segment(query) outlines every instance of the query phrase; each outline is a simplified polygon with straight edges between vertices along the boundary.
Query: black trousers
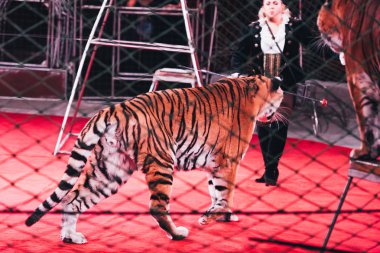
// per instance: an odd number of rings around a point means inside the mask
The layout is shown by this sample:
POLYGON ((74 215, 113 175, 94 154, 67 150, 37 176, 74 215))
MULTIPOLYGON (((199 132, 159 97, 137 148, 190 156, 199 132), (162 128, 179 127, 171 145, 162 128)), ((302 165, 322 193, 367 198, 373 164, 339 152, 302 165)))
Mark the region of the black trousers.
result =
POLYGON ((293 110, 294 104, 294 100, 293 95, 285 94, 282 102, 276 113, 273 117, 274 120, 268 123, 257 122, 257 131, 261 148, 266 172, 272 172, 277 171, 279 162, 284 150, 286 142, 288 130, 288 120, 293 110))
POLYGON ((266 171, 270 171, 272 172, 278 169, 279 161, 283 153, 286 142, 287 137, 288 125, 280 121, 276 121, 269 124, 258 124, 257 129, 260 145, 261 148, 266 171))

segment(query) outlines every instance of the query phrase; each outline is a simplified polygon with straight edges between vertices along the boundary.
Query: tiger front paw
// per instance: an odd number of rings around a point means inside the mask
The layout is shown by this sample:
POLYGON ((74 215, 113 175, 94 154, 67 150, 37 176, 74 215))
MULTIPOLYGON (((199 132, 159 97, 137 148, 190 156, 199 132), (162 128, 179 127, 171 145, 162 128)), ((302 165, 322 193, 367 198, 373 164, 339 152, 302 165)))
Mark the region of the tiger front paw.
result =
POLYGON ((221 222, 235 222, 239 221, 239 219, 237 215, 231 212, 228 212, 223 215, 225 216, 222 216, 216 219, 216 221, 221 222))
POLYGON ((170 239, 175 240, 180 240, 184 239, 188 236, 189 232, 190 231, 186 228, 181 226, 179 227, 177 227, 175 232, 171 235, 172 234, 167 234, 170 239))
POLYGON ((363 147, 362 148, 356 149, 352 149, 350 153, 350 159, 353 160, 366 160, 364 161, 376 160, 377 156, 377 154, 371 154, 371 153, 368 148, 363 147))
POLYGON ((83 234, 79 232, 64 232, 66 233, 61 233, 61 240, 65 243, 82 244, 87 243, 87 240, 83 234))
POLYGON ((232 213, 231 209, 227 208, 219 207, 211 207, 208 211, 199 218, 199 224, 204 225, 206 225, 213 221, 226 222, 234 222, 239 220, 237 216, 237 215, 232 213))

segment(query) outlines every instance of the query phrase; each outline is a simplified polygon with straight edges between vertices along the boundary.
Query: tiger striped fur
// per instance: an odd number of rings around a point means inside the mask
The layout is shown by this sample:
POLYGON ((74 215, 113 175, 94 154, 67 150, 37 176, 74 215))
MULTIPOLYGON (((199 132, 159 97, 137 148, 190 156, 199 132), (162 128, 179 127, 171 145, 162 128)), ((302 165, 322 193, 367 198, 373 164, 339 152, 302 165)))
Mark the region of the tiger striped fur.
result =
POLYGON ((150 212, 162 229, 166 231, 169 237, 176 240, 185 238, 189 231, 183 227, 176 227, 169 214, 169 205, 174 169, 187 170, 201 168, 208 172, 209 187, 212 203, 207 212, 198 220, 202 224, 219 219, 229 221, 232 213, 231 209, 236 170, 247 149, 254 129, 255 121, 258 117, 273 114, 282 101, 282 91, 279 87, 279 81, 274 81, 262 76, 244 78, 222 79, 215 83, 203 87, 167 90, 143 94, 122 103, 108 107, 92 117, 82 130, 72 150, 65 173, 57 188, 34 212, 26 221, 26 226, 31 226, 56 205, 62 201, 64 214, 62 220, 61 239, 65 242, 82 244, 86 242, 85 236, 75 230, 79 214, 118 191, 119 187, 126 182, 135 170, 143 170, 150 192, 150 212), (92 151, 91 166, 84 168, 92 151), (76 184, 80 176, 84 177, 84 184, 76 184))
POLYGON ((376 162, 380 157, 380 46, 380 0, 327 0, 320 10, 318 16, 317 24, 323 40, 334 52, 343 54, 345 61, 346 77, 349 91, 356 115, 356 119, 358 124, 360 147, 352 149, 350 156, 350 160, 363 160, 376 162))

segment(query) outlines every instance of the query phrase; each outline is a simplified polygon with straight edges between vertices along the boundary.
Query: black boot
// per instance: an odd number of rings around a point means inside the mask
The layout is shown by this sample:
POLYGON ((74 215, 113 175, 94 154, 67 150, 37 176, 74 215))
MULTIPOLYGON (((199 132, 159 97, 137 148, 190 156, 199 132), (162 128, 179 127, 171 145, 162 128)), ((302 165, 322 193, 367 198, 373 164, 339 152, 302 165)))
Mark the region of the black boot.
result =
POLYGON ((255 181, 257 183, 265 183, 265 177, 264 179, 265 175, 264 173, 260 178, 256 178, 255 181))
POLYGON ((279 176, 278 164, 283 152, 285 146, 287 135, 288 125, 282 122, 277 122, 277 121, 263 127, 262 126, 258 127, 258 132, 259 138, 264 160, 265 166, 265 172, 263 176, 255 180, 256 182, 261 183, 265 182, 266 186, 273 186, 277 185, 277 181, 279 176))
POLYGON ((277 185, 277 181, 279 176, 279 172, 277 168, 269 170, 266 170, 264 175, 264 179, 266 186, 275 186, 277 185))
POLYGON ((284 150, 287 136, 288 125, 282 122, 277 121, 272 123, 270 127, 271 129, 271 137, 270 142, 268 148, 268 157, 267 155, 268 162, 266 166, 266 169, 264 177, 266 186, 276 186, 279 175, 278 165, 284 150))
MULTIPOLYGON (((267 158, 268 154, 268 150, 270 137, 270 129, 269 124, 263 123, 258 123, 257 126, 257 130, 258 136, 263 158, 265 166, 268 162, 267 158)), ((265 177, 264 179, 265 173, 263 173, 263 174, 260 178, 256 178, 255 181, 257 183, 265 183, 265 177)))

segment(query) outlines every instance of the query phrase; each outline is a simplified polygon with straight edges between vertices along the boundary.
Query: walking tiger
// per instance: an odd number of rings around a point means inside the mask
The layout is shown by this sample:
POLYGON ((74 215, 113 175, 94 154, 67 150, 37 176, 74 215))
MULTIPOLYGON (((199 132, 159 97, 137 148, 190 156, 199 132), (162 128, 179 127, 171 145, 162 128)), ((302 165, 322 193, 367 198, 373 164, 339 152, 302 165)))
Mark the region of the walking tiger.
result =
POLYGON ((207 172, 209 189, 211 197, 211 206, 199 220, 202 225, 215 220, 229 221, 238 219, 232 212, 232 199, 237 168, 249 145, 256 121, 260 117, 273 115, 282 101, 283 93, 280 87, 280 81, 276 79, 271 80, 263 76, 241 78, 225 78, 203 87, 166 90, 147 93, 104 109, 91 118, 82 130, 75 143, 64 176, 53 193, 36 209, 26 221, 26 226, 31 226, 61 201, 63 206, 63 213, 61 239, 65 242, 80 244, 87 242, 83 234, 76 231, 78 215, 118 191, 119 187, 127 182, 134 171, 141 170, 145 175, 150 194, 149 210, 160 226, 172 240, 178 240, 187 237, 189 231, 184 227, 176 227, 169 214, 169 206, 174 169, 189 171, 200 167, 207 172), (84 177, 84 184, 76 184, 80 176, 84 177), (90 166, 85 166, 91 153, 90 166))

